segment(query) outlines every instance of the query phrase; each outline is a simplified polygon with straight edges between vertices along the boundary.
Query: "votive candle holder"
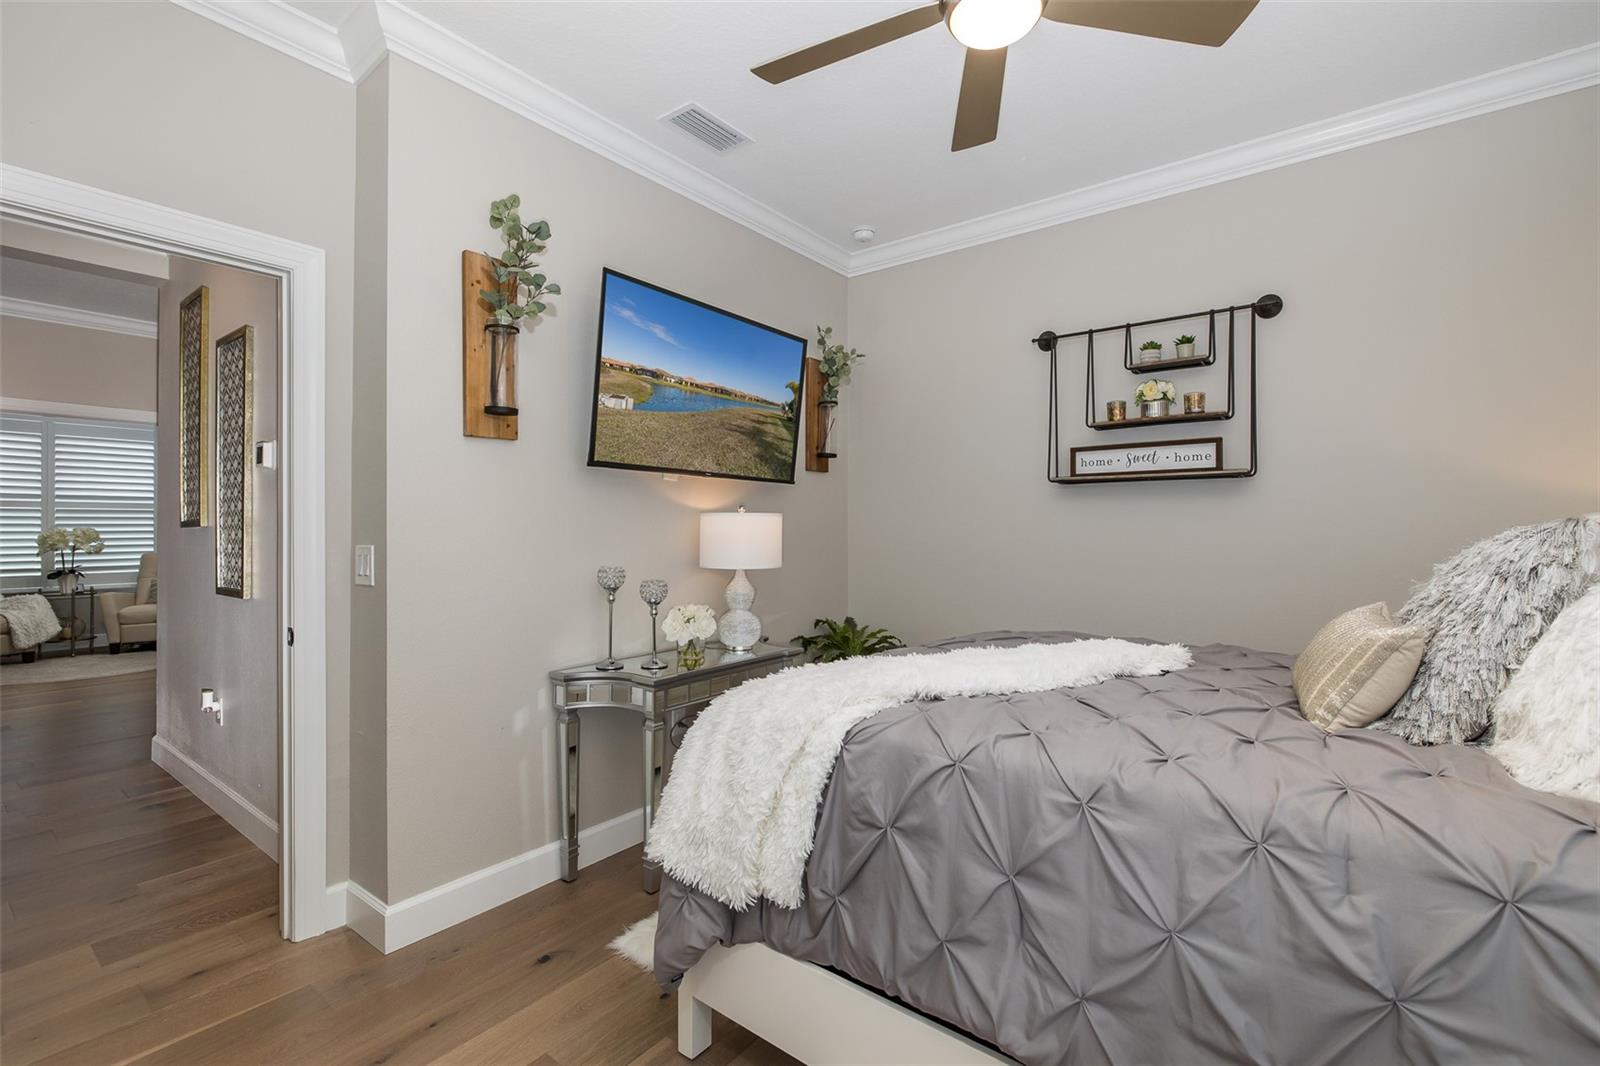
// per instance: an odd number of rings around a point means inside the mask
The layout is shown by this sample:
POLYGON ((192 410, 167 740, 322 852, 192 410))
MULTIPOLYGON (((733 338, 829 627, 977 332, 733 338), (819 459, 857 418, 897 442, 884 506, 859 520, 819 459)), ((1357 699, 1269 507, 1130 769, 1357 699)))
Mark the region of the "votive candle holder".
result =
POLYGON ((1111 422, 1120 422, 1126 420, 1126 403, 1122 400, 1115 400, 1106 402, 1106 410, 1107 420, 1111 422))
POLYGON ((1202 391, 1184 393, 1184 411, 1188 414, 1204 413, 1206 409, 1206 394, 1202 391))

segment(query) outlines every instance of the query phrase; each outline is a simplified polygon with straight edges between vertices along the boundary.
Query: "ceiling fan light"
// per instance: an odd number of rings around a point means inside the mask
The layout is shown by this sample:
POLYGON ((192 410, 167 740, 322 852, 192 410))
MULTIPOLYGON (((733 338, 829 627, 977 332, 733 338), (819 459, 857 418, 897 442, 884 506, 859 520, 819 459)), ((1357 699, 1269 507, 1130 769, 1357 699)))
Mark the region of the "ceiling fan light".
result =
POLYGON ((1008 46, 1026 35, 1038 21, 1043 9, 1043 0, 949 0, 945 13, 946 24, 957 41, 966 47, 979 50, 989 50, 1008 46))

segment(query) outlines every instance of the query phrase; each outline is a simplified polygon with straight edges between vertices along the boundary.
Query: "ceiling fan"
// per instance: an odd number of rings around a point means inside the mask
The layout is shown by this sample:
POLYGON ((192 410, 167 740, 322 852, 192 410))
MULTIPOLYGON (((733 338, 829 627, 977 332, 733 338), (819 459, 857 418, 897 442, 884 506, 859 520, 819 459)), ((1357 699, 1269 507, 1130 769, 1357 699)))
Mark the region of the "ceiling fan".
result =
POLYGON ((955 39, 967 48, 951 150, 959 151, 993 141, 997 133, 1007 47, 1029 33, 1040 19, 1215 47, 1227 41, 1256 5, 1259 0, 939 0, 754 67, 752 73, 775 85, 944 22, 955 39))

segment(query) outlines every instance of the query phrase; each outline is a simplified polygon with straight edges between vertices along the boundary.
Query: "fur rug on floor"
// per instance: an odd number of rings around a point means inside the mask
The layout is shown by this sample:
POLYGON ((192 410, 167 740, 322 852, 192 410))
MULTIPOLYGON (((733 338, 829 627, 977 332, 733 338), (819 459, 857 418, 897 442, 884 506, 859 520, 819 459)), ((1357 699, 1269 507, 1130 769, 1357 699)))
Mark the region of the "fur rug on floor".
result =
POLYGON ((615 953, 624 957, 647 972, 653 971, 653 947, 657 926, 657 914, 653 913, 629 926, 625 931, 610 942, 609 946, 615 953))
POLYGON ((685 736, 650 834, 649 853, 675 878, 742 912, 762 896, 790 909, 803 903, 802 881, 822 794, 848 731, 859 722, 891 707, 918 700, 1045 691, 1093 685, 1118 676, 1150 676, 1187 667, 1193 658, 1181 645, 1148 645, 1113 639, 1091 639, 1053 644, 963 648, 948 652, 871 657, 794 667, 746 682, 711 702, 685 736))

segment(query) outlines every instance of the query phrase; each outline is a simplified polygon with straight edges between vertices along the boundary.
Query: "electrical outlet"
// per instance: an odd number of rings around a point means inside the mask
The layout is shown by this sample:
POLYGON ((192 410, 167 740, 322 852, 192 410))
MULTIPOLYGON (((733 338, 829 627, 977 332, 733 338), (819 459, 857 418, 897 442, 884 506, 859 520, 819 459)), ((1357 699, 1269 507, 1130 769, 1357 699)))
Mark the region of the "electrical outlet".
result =
POLYGON ((214 689, 204 687, 201 691, 201 708, 204 713, 211 717, 219 726, 223 725, 223 705, 221 700, 217 697, 214 689))
POLYGON ((356 545, 354 563, 354 583, 359 586, 375 586, 375 545, 356 545))

